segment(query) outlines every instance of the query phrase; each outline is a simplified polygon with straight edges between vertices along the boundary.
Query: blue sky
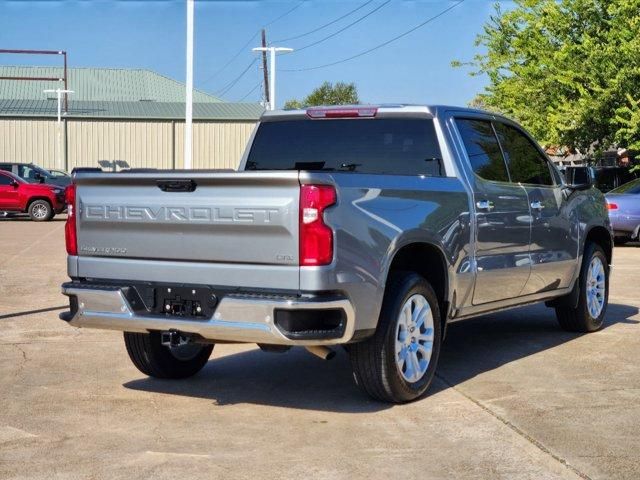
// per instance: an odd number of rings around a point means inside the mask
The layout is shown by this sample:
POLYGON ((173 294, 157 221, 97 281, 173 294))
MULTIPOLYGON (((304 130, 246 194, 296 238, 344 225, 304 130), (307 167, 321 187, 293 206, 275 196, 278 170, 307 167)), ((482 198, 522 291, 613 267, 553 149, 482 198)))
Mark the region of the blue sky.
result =
MULTIPOLYGON (((406 31, 456 3, 451 1, 426 0, 374 0, 346 18, 313 34, 278 44, 298 49, 334 33, 375 9, 381 7, 362 21, 318 45, 278 58, 277 100, 280 106, 286 99, 303 97, 324 80, 356 82, 362 101, 374 103, 389 102, 465 104, 484 88, 487 79, 469 76, 467 69, 455 69, 450 66, 453 59, 467 60, 477 51, 473 41, 493 11, 491 0, 467 0, 433 22, 403 38, 372 53, 335 66, 303 72, 283 71, 321 65, 354 55, 406 31)), ((185 74, 185 4, 181 1, 58 2, 0 1, 0 48, 31 49, 66 49, 69 53, 70 66, 90 66, 147 68, 183 82, 185 74)), ((294 10, 267 26, 267 41, 288 38, 310 31, 364 4, 367 0, 299 0, 221 1, 197 1, 195 13, 195 86, 213 94, 238 77, 256 56, 249 49, 258 44, 259 36, 224 70, 220 70, 262 26, 276 19, 297 6, 294 10)), ((236 102, 246 95, 261 79, 257 61, 222 98, 236 102)), ((50 58, 2 55, 0 64, 28 64, 47 65, 55 63, 50 58)), ((259 87, 244 100, 255 101, 261 99, 259 87)))

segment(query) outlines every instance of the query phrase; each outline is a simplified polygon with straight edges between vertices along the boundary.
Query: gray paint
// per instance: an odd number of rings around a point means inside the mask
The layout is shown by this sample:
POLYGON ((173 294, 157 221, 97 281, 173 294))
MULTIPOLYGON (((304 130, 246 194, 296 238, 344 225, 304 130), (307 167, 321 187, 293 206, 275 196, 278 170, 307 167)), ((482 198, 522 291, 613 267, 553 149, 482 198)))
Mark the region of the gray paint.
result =
MULTIPOLYGON (((355 330, 376 328, 387 276, 395 255, 404 247, 418 242, 436 247, 445 260, 448 276, 447 292, 452 320, 564 295, 571 290, 579 271, 584 240, 591 227, 610 228, 603 197, 597 190, 571 191, 560 184, 548 187, 482 181, 473 173, 455 125, 455 115, 512 122, 483 112, 442 107, 396 107, 381 107, 380 116, 403 114, 434 119, 443 154, 446 177, 401 176, 314 172, 251 172, 229 173, 194 171, 113 174, 79 173, 76 179, 82 208, 79 233, 81 251, 77 266, 78 277, 193 283, 272 290, 287 289, 303 292, 335 291, 348 299, 355 310, 355 330), (335 253, 331 266, 298 268, 298 186, 302 183, 332 184, 337 188, 337 204, 325 211, 325 221, 334 231, 335 253), (234 221, 237 217, 226 215, 226 221, 212 215, 210 221, 183 221, 165 212, 167 207, 182 208, 181 215, 189 217, 192 208, 210 208, 222 205, 234 211, 254 211, 251 222, 234 221), (156 188, 156 179, 193 178, 198 184, 197 192, 168 194, 156 188), (491 197, 498 207, 489 214, 476 210, 476 201, 491 197), (541 213, 530 210, 532 200, 540 200, 548 207, 541 213), (271 222, 254 212, 267 208, 275 209, 271 222), (118 213, 108 214, 105 204, 115 208, 118 213), (125 248, 125 252, 110 249, 125 248)), ((303 116, 304 112, 266 113, 263 121, 275 121, 303 116)))

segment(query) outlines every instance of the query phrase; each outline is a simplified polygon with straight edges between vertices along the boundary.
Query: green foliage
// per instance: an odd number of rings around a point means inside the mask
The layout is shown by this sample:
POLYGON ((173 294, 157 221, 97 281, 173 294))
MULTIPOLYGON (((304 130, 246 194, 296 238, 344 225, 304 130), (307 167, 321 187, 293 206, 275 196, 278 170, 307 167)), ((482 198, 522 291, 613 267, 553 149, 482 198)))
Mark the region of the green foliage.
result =
POLYGON ((337 82, 335 85, 325 81, 321 86, 313 90, 306 98, 301 101, 294 99, 287 101, 284 106, 285 109, 297 109, 310 106, 333 105, 354 105, 360 103, 355 83, 351 83, 337 82))
POLYGON ((476 45, 487 52, 476 55, 470 63, 454 62, 454 66, 472 66, 472 75, 487 74, 490 85, 473 102, 485 108, 503 113, 518 120, 543 143, 569 145, 585 149, 597 141, 604 148, 616 141, 627 146, 640 145, 640 0, 515 0, 515 9, 502 12, 498 3, 495 12, 476 40, 476 45))

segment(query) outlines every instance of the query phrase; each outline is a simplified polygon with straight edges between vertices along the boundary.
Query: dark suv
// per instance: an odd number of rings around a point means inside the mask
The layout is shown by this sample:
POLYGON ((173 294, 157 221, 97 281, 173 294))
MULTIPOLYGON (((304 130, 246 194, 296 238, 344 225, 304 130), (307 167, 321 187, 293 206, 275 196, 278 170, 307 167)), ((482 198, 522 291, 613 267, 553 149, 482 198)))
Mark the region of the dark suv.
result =
POLYGON ((628 168, 616 166, 593 166, 595 167, 590 167, 595 186, 601 191, 605 193, 633 180, 638 176, 634 173, 630 172, 628 168))
POLYGON ((8 171, 30 183, 43 183, 65 187, 71 183, 71 178, 69 177, 54 175, 47 170, 31 163, 0 162, 0 170, 8 171))

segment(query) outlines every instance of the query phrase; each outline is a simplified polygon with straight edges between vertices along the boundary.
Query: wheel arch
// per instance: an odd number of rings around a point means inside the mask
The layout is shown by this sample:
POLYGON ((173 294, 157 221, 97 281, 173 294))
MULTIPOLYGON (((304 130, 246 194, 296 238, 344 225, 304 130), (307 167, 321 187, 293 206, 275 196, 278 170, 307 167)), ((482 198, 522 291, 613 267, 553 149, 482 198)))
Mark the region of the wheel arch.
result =
POLYGON ((35 196, 28 199, 24 212, 28 213, 31 206, 35 201, 42 200, 47 202, 52 210, 53 210, 53 203, 50 198, 49 198, 45 196, 35 196))
POLYGON ((609 266, 612 263, 613 241, 610 231, 606 228, 602 226, 596 225, 589 229, 585 237, 585 241, 583 247, 583 251, 588 243, 594 243, 600 246, 604 250, 609 266))
POLYGON ((450 305, 449 296, 449 272, 448 265, 444 252, 437 244, 426 241, 416 241, 405 244, 396 250, 390 260, 385 281, 385 291, 386 289, 386 281, 393 272, 398 271, 407 271, 417 273, 426 279, 431 285, 435 292, 439 302, 441 321, 444 334, 450 305))

